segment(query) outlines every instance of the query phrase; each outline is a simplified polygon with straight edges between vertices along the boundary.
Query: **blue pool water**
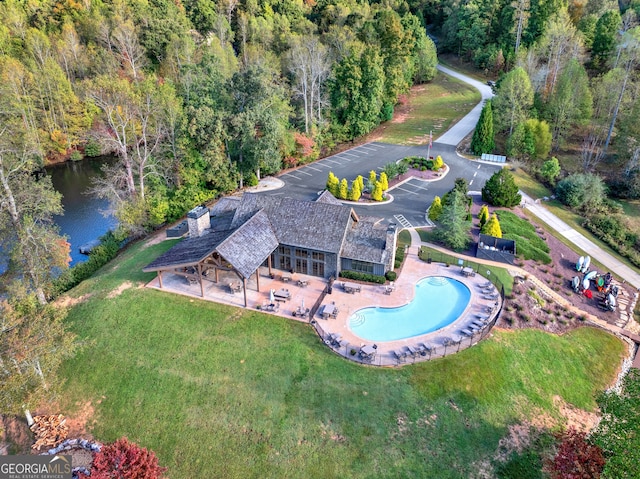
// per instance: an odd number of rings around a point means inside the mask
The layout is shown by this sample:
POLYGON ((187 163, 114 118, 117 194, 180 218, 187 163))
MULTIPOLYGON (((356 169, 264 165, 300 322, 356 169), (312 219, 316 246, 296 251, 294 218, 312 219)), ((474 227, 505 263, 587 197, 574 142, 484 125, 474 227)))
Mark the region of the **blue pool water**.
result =
POLYGON ((415 287, 415 297, 411 302, 403 306, 395 308, 383 308, 379 307, 365 308, 357 311, 349 318, 349 327, 354 334, 366 340, 383 342, 409 338, 435 331, 448 325, 457 319, 465 309, 471 299, 471 293, 467 286, 460 282, 451 278, 434 276, 425 278, 418 282, 415 287))

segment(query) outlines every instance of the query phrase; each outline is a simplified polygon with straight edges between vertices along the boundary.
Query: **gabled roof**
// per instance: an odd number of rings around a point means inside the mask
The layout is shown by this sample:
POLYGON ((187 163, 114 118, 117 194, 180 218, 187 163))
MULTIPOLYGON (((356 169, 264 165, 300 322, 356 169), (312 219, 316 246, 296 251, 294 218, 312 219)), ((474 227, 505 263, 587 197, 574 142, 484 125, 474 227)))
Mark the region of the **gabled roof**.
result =
POLYGON ((336 198, 327 190, 325 190, 316 198, 315 202, 318 203, 325 203, 337 205, 342 205, 341 201, 336 198))
POLYGON ((163 254, 157 258, 143 269, 145 272, 161 270, 170 267, 175 268, 195 265, 214 252, 217 246, 233 233, 233 229, 224 231, 207 231, 204 235, 195 238, 189 237, 184 239, 163 254))
POLYGON ((279 243, 291 246, 329 252, 338 254, 342 247, 347 228, 355 215, 350 207, 322 202, 312 202, 277 196, 260 195, 245 193, 242 201, 236 212, 231 226, 235 228, 242 224, 257 211, 264 209, 270 221, 279 243))
POLYGON ((353 222, 347 232, 344 246, 341 253, 341 257, 362 261, 376 263, 385 263, 387 258, 387 254, 385 250, 387 237, 387 227, 380 224, 380 218, 370 217, 360 217, 359 222, 353 222))
POLYGON ((236 230, 217 246, 216 251, 236 269, 244 278, 249 278, 267 258, 278 246, 278 241, 266 214, 261 210, 236 230))

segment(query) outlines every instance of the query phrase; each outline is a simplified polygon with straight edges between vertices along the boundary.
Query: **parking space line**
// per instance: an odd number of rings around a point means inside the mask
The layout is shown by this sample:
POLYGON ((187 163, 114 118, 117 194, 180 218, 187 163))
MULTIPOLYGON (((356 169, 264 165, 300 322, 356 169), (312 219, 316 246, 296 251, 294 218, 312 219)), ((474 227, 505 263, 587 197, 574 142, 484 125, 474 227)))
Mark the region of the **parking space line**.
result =
POLYGON ((473 177, 476 177, 477 173, 477 172, 478 171, 474 172, 473 177))
POLYGON ((298 180, 299 180, 303 179, 290 173, 286 173, 286 174, 282 176, 286 176, 294 178, 298 180))
POLYGON ((342 152, 339 154, 344 155, 348 155, 356 157, 354 158, 359 158, 359 156, 348 152, 342 152))
POLYGON ((472 179, 469 183, 469 187, 470 186, 473 184, 473 180, 472 179))
POLYGON ((329 162, 336 164, 338 164, 339 166, 340 162, 334 160, 328 159, 323 160, 329 162))
POLYGON ((329 165, 327 165, 322 162, 318 162, 314 163, 314 166, 319 166, 325 168, 331 168, 331 166, 329 165))
POLYGON ((315 171, 320 172, 321 170, 312 166, 309 165, 305 168, 311 169, 315 171))
POLYGON ((394 189, 404 191, 408 193, 417 195, 419 193, 417 193, 413 191, 407 190, 401 187, 397 187, 394 189))
POLYGON ((336 155, 335 157, 340 159, 340 160, 348 162, 353 161, 353 158, 345 157, 336 155))
POLYGON ((307 172, 300 169, 301 170, 297 170, 298 173, 301 173, 309 176, 313 176, 313 174, 307 172))
POLYGON ((477 169, 480 169, 481 165, 479 164, 477 167, 477 169))
POLYGON ((373 151, 377 151, 376 149, 371 147, 371 146, 367 144, 368 145, 362 145, 357 148, 359 148, 368 149, 373 151))

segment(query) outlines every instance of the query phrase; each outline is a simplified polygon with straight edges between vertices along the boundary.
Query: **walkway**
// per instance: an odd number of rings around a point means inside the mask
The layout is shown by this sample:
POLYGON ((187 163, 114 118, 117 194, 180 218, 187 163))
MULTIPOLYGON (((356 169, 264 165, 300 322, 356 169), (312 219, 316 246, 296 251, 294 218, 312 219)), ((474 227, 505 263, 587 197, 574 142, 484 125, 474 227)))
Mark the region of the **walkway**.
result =
POLYGON ((546 209, 546 208, 521 191, 524 205, 529 211, 582 250, 635 288, 640 290, 640 275, 616 258, 604 251, 591 241, 568 225, 546 209))
MULTIPOLYGON (((604 251, 583 235, 576 231, 527 195, 521 192, 527 209, 540 219, 575 245, 638 290, 640 290, 640 275, 616 258, 604 251)), ((482 94, 483 101, 479 104, 467 115, 437 140, 439 144, 457 145, 474 129, 480 114, 484 100, 494 96, 490 87, 472 78, 443 66, 438 65, 438 70, 477 88, 482 94)))
POLYGON ((438 64, 437 68, 441 72, 458 79, 474 87, 481 92, 482 101, 477 105, 464 117, 456 123, 442 135, 437 139, 436 143, 444 145, 456 146, 470 133, 474 130, 479 119, 485 100, 494 97, 491 87, 479 81, 443 66, 438 64))

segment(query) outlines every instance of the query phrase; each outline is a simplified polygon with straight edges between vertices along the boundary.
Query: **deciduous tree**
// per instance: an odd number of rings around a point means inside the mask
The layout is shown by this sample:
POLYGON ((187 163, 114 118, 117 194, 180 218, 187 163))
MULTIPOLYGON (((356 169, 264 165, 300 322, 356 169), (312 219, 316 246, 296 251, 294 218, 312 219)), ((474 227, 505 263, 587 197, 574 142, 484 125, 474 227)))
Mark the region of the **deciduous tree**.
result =
POLYGON ((533 91, 528 75, 522 67, 516 67, 503 78, 498 87, 496 96, 493 101, 494 117, 496 127, 498 131, 508 131, 511 136, 515 127, 526 119, 533 104, 533 91))

